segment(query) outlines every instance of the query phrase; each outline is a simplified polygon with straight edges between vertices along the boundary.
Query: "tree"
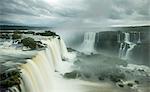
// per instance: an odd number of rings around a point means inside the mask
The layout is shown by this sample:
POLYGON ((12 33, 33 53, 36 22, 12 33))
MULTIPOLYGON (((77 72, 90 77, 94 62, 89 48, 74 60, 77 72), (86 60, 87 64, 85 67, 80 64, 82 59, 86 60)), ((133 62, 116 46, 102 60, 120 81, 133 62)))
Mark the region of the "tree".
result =
POLYGON ((12 36, 13 41, 15 39, 21 39, 21 35, 16 33, 15 32, 12 36))
POLYGON ((34 39, 30 37, 22 39, 22 41, 21 41, 23 45, 32 49, 36 49, 36 43, 34 39))

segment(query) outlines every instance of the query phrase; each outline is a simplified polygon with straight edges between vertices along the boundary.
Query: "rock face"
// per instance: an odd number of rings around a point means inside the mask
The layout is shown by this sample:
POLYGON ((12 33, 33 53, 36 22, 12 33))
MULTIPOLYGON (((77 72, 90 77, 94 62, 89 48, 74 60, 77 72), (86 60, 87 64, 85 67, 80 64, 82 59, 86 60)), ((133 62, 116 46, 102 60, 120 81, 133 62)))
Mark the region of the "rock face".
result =
POLYGON ((73 79, 77 78, 81 76, 79 72, 75 71, 73 71, 69 73, 65 73, 64 76, 64 77, 69 79, 73 79))
POLYGON ((135 46, 134 50, 133 48, 133 52, 131 56, 132 57, 134 58, 131 58, 137 62, 135 62, 133 63, 141 64, 145 65, 150 66, 150 61, 149 63, 150 57, 149 58, 150 54, 150 43, 144 43, 142 44, 137 44, 137 46, 135 46))
POLYGON ((0 73, 0 89, 2 89, 2 92, 7 92, 5 91, 9 89, 7 88, 14 86, 18 86, 19 88, 20 82, 20 78, 19 80, 20 76, 20 72, 17 70, 12 70, 14 71, 9 71, 4 73, 0 73))
POLYGON ((127 28, 117 29, 115 29, 120 31, 107 31, 96 33, 95 43, 94 48, 95 46, 96 51, 102 52, 113 55, 118 56, 123 59, 125 59, 131 61, 137 61, 131 63, 142 64, 149 66, 150 66, 149 58, 150 52, 150 39, 149 35, 150 35, 149 27, 141 28, 143 27, 136 27, 134 28, 130 27, 132 28, 127 28))
MULTIPOLYGON (((117 37, 118 32, 114 31, 116 32, 111 31, 107 31, 105 32, 100 32, 96 34, 95 49, 99 51, 103 51, 111 53, 109 52, 111 52, 115 53, 117 56, 119 45, 117 37)), ((123 38, 122 35, 121 37, 123 38)))

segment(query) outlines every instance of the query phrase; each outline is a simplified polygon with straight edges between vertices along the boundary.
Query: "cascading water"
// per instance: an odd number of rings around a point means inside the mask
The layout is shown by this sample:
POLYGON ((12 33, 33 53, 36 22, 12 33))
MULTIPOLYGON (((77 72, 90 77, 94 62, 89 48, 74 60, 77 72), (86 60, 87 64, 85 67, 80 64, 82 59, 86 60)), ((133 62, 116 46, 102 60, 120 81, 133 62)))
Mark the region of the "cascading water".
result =
POLYGON ((129 48, 127 49, 125 59, 130 59, 131 54, 132 52, 131 51, 133 50, 136 45, 137 44, 132 43, 130 45, 129 43, 129 48))
POLYGON ((129 33, 125 33, 125 35, 124 42, 130 44, 130 34, 129 33))
POLYGON ((63 57, 67 54, 68 54, 66 47, 62 39, 54 38, 53 39, 43 40, 41 41, 46 44, 47 44, 47 48, 43 51, 38 52, 38 54, 34 57, 31 59, 27 60, 27 63, 20 66, 21 70, 22 74, 21 72, 22 81, 20 85, 21 87, 22 92, 54 92, 53 89, 54 89, 53 85, 54 71, 57 70, 62 61, 62 57, 63 57))
POLYGON ((94 46, 95 42, 96 33, 94 32, 86 32, 84 35, 84 40, 81 46, 82 51, 87 54, 91 54, 89 53, 95 52, 94 46))
POLYGON ((23 81, 22 80, 21 78, 20 80, 20 84, 21 92, 26 92, 25 86, 23 81))
POLYGON ((137 43, 141 43, 141 35, 139 31, 138 35, 139 33, 138 38, 138 39, 137 43))
POLYGON ((127 44, 130 44, 130 34, 128 33, 123 33, 125 34, 124 43, 122 43, 120 44, 119 55, 120 58, 124 59, 126 55, 126 52, 127 44))
POLYGON ((10 90, 8 91, 13 92, 19 92, 19 91, 17 87, 12 87, 8 89, 10 90))
MULTIPOLYGON (((35 56, 31 59, 28 59, 24 64, 22 63, 19 64, 21 71, 20 85, 17 85, 11 88, 9 88, 9 92, 92 92, 96 91, 99 92, 104 90, 104 92, 112 92, 110 91, 119 92, 127 92, 131 90, 129 90, 121 91, 125 89, 123 88, 118 88, 111 84, 113 83, 107 83, 99 82, 99 75, 94 75, 91 70, 89 73, 93 76, 91 76, 90 81, 83 81, 80 79, 66 79, 63 73, 58 70, 62 70, 67 67, 66 65, 62 66, 61 65, 69 61, 65 59, 71 56, 67 49, 63 40, 57 37, 52 37, 52 39, 41 40, 41 42, 47 44, 47 46, 45 50, 37 51, 39 52, 33 55, 35 56), (92 78, 95 78, 98 83, 90 82, 92 78), (17 87, 20 86, 20 88, 17 87), (59 68, 62 67, 61 69, 59 68), (21 91, 20 90, 21 87, 21 91)), ((119 55, 120 57, 124 56, 125 57, 130 58, 130 55, 133 49, 136 45, 131 42, 129 33, 127 33, 126 32, 124 41, 123 43, 121 38, 120 44, 119 55)), ((102 72, 97 70, 99 69, 98 61, 102 59, 102 61, 105 56, 101 55, 94 55, 94 54, 89 58, 86 57, 90 55, 84 55, 79 59, 85 59, 86 64, 82 61, 77 63, 81 63, 81 67, 82 68, 86 68, 82 66, 84 63, 88 70, 96 69, 96 71, 100 72, 102 72), (93 61, 98 62, 96 63, 90 61, 92 61, 92 57, 93 57, 93 61), (101 58, 95 58, 95 56, 101 58), (87 62, 89 66, 86 65, 87 62), (89 59, 89 63, 88 61, 87 59, 89 59)), ((88 40, 85 44, 87 45, 86 48, 88 47, 94 49, 95 38, 93 41, 92 39, 96 37, 91 37, 86 35, 86 40, 88 40), (88 45, 91 44, 91 41, 93 45, 88 45)), ((137 72, 141 72, 138 70, 142 70, 144 68, 138 68, 140 69, 135 68, 131 73, 135 70, 137 70, 137 72)), ((83 77, 88 80, 87 76, 83 74, 80 76, 83 77)), ((112 59, 108 57, 109 61, 113 62, 113 57, 112 59)), ((104 58, 104 62, 101 63, 108 61, 104 58)), ((67 69, 65 70, 70 70, 72 73, 71 69, 67 69)), ((110 68, 110 64, 113 64, 111 62, 109 65, 110 68)), ((127 87, 123 85, 126 89, 127 87)), ((69 72, 64 72, 67 73, 71 73, 69 72)), ((100 68, 100 70, 104 69, 100 68)), ((141 89, 145 89, 145 87, 141 89)), ((139 92, 143 92, 142 91, 139 91, 139 92)), ((147 91, 143 91, 144 92, 146 92, 147 91)), ((135 78, 137 77, 132 77, 135 78)), ((134 83, 133 86, 134 88, 134 83)))
POLYGON ((121 37, 119 33, 118 35, 118 43, 122 42, 121 41, 121 37))
POLYGON ((123 43, 120 44, 119 53, 119 57, 122 58, 123 54, 123 43))
POLYGON ((119 53, 119 57, 123 59, 130 59, 130 56, 132 51, 136 45, 137 44, 135 44, 132 42, 130 42, 130 33, 123 33, 125 34, 124 43, 121 43, 120 46, 119 53))

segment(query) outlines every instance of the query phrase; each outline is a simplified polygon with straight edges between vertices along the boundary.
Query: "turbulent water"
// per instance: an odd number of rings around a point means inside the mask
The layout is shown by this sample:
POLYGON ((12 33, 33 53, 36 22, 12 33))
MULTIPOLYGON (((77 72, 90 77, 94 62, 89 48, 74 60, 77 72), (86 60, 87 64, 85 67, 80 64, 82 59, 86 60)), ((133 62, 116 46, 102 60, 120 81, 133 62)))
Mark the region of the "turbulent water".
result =
MULTIPOLYGON (((119 57, 125 59, 130 59, 131 53, 134 48, 136 45, 136 44, 130 41, 130 34, 128 33, 123 33, 125 34, 124 43, 121 43, 120 46, 119 53, 119 57)), ((120 38, 117 39, 120 40, 120 38)))
POLYGON ((81 47, 81 51, 87 54, 89 54, 95 52, 95 48, 94 47, 96 34, 95 32, 86 32, 84 35, 84 39, 82 44, 81 47))
MULTIPOLYGON (((36 51, 26 51, 18 50, 10 48, 12 41, 11 40, 7 41, 2 41, 0 57, 1 65, 5 66, 4 68, 12 69, 15 68, 19 69, 21 73, 20 84, 20 89, 16 86, 9 88, 9 92, 149 92, 149 81, 150 71, 149 67, 130 64, 127 63, 127 60, 131 58, 131 54, 137 43, 141 43, 140 32, 139 37, 137 42, 135 43, 130 40, 131 35, 128 33, 124 33, 125 36, 122 42, 119 35, 118 42, 120 46, 118 49, 119 57, 114 57, 103 54, 98 54, 100 53, 95 54, 96 50, 95 48, 96 40, 96 34, 98 33, 92 32, 88 32, 84 34, 84 39, 80 47, 80 51, 73 50, 72 52, 68 52, 67 48, 62 38, 56 37, 49 37, 51 38, 44 37, 42 38, 38 36, 33 38, 37 39, 48 46, 43 50, 36 51), (110 73, 116 74, 118 70, 125 74, 127 78, 126 80, 123 80, 122 84, 125 85, 124 88, 119 87, 117 83, 113 83, 113 82, 109 80, 109 76, 106 80, 101 80, 101 75, 106 74, 112 74, 110 73), (78 71, 81 76, 79 77, 77 76, 73 79, 68 79, 64 77, 65 74, 73 71, 78 71), (141 84, 138 85, 134 83, 133 87, 130 87, 127 85, 129 81, 133 82, 135 80, 139 80, 141 84)), ((28 35, 28 37, 33 37, 32 35, 28 35)), ((5 71, 8 69, 2 69, 5 71)))
POLYGON ((31 60, 27 60, 27 63, 22 65, 21 68, 22 76, 25 87, 26 88, 22 90, 27 90, 24 92, 54 92, 53 90, 54 72, 55 70, 59 70, 58 68, 60 64, 61 66, 62 60, 63 58, 67 58, 68 55, 69 57, 67 50, 66 51, 66 46, 63 45, 65 45, 62 39, 54 38, 54 39, 42 41, 44 43, 48 46, 46 50, 38 52, 38 54, 31 60))

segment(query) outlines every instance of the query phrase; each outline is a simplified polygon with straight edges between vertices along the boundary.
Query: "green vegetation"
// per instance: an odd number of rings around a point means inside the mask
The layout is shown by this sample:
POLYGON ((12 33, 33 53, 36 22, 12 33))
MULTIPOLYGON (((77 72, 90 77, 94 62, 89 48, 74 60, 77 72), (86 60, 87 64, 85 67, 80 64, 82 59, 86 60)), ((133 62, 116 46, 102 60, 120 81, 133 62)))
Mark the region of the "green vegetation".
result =
POLYGON ((12 70, 14 71, 10 71, 5 73, 0 73, 0 83, 1 85, 0 86, 4 88, 6 88, 11 87, 15 85, 19 85, 20 84, 20 80, 19 77, 20 79, 20 74, 19 70, 12 70))
POLYGON ((26 38, 25 38, 21 40, 21 41, 23 45, 32 49, 36 49, 36 43, 34 39, 30 37, 26 38))
POLYGON ((41 33, 40 32, 36 33, 36 35, 47 36, 59 36, 54 32, 50 31, 46 31, 41 33))
POLYGON ((0 34, 0 38, 3 39, 10 39, 10 36, 7 34, 0 34))
POLYGON ((22 32, 25 34, 33 34, 34 36, 35 32, 31 31, 26 31, 28 32, 22 32))
POLYGON ((12 36, 13 41, 14 40, 17 39, 21 39, 21 35, 16 33, 15 32, 12 36))
POLYGON ((25 38, 21 40, 21 42, 23 45, 24 46, 25 46, 32 49, 33 50, 38 48, 42 48, 46 46, 46 45, 43 44, 43 46, 41 41, 35 41, 33 38, 29 37, 27 38, 25 38))

